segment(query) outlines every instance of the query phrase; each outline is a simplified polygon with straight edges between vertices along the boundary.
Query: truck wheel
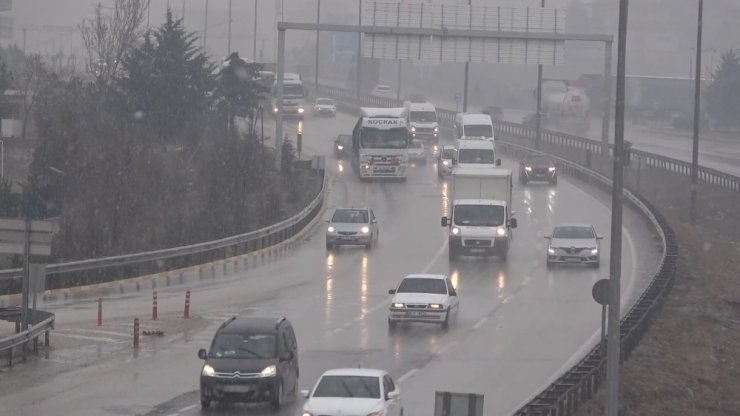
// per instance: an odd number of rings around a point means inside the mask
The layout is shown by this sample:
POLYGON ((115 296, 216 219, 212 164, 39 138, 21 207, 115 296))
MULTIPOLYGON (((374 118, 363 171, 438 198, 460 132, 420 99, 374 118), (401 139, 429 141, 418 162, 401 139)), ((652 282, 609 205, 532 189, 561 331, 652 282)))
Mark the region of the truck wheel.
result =
POLYGON ((557 185, 557 177, 555 177, 550 181, 550 185, 557 185))
POLYGON ((448 252, 449 260, 455 260, 457 257, 457 251, 455 247, 451 245, 452 246, 449 246, 448 252))
POLYGON ((201 395, 200 401, 202 409, 209 409, 210 407, 211 401, 209 397, 201 395))
POLYGON ((388 326, 389 332, 395 332, 395 331, 397 327, 397 322, 388 319, 388 326))
POLYGON ((327 250, 331 250, 335 247, 334 246, 332 243, 326 242, 326 248, 327 250))

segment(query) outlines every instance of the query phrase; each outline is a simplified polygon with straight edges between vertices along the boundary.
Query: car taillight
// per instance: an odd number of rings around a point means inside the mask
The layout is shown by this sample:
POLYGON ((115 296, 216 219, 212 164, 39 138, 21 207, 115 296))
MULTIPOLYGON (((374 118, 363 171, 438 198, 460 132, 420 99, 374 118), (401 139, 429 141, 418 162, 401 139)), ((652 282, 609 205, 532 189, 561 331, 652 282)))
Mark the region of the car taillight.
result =
POLYGON ((581 98, 582 97, 578 96, 575 95, 571 97, 571 101, 574 102, 580 102, 581 98))

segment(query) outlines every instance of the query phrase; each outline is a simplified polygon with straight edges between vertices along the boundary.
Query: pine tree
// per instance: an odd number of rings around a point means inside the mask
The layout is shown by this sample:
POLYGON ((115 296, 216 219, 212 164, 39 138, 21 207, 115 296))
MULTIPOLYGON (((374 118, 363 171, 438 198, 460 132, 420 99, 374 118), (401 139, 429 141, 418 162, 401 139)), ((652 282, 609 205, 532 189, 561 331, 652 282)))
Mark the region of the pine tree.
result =
POLYGON ((721 62, 713 74, 713 80, 708 86, 706 92, 707 112, 715 123, 716 127, 722 130, 730 128, 740 128, 740 89, 740 56, 735 51, 731 50, 722 55, 721 62))

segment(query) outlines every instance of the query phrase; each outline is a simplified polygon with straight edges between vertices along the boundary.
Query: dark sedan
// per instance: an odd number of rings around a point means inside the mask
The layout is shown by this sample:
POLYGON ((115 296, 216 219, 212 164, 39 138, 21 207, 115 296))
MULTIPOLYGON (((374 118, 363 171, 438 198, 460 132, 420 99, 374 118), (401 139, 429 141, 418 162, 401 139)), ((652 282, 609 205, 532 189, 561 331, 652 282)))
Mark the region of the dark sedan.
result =
POLYGON ((348 134, 339 134, 335 140, 333 146, 334 155, 338 158, 342 158, 350 154, 352 143, 352 136, 348 134))
POLYGON ((530 182, 547 182, 552 185, 557 185, 557 172, 555 164, 549 157, 542 155, 528 155, 524 160, 520 162, 519 177, 519 182, 522 184, 526 184, 530 182))

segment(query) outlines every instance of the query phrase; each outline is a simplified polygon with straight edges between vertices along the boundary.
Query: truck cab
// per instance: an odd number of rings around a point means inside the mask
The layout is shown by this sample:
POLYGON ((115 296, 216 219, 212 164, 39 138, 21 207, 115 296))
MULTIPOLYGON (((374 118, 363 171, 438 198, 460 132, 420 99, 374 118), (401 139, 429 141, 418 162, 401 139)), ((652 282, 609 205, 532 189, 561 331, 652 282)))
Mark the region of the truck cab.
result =
POLYGON ((460 255, 477 255, 490 256, 495 255, 504 260, 507 256, 513 229, 518 226, 511 207, 513 183, 511 169, 490 169, 458 168, 453 171, 452 178, 451 207, 450 217, 442 217, 441 226, 448 228, 449 256, 450 260, 454 260, 460 255))
MULTIPOLYGON (((307 90, 303 85, 301 80, 296 78, 298 74, 286 73, 288 77, 283 79, 283 109, 285 117, 298 117, 302 119, 307 107, 306 102, 307 90)), ((271 103, 274 115, 278 113, 277 90, 277 80, 273 83, 271 103)))
POLYGON ((494 142, 495 138, 492 120, 489 114, 480 114, 458 113, 456 116, 454 126, 454 137, 456 140, 475 139, 485 139, 494 142))

